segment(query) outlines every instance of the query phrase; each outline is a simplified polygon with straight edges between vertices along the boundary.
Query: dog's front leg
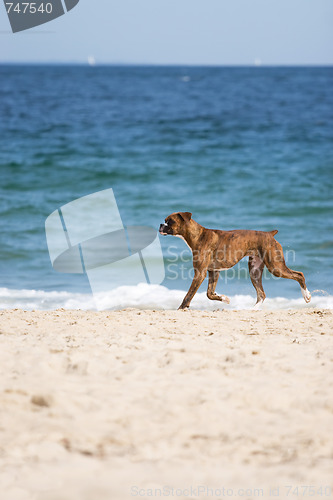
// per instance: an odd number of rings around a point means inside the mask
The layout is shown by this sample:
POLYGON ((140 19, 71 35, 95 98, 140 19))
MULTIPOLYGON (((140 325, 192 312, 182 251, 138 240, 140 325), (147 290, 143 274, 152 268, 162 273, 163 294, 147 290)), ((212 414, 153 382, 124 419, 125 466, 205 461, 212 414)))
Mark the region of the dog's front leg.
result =
POLYGON ((179 310, 188 308, 192 299, 197 291, 204 280, 207 273, 207 269, 201 270, 195 269, 195 272, 194 277, 188 292, 183 300, 182 304, 180 305, 179 310))
POLYGON ((230 301, 230 298, 224 295, 216 295, 215 291, 219 276, 219 271, 214 270, 210 270, 209 272, 208 270, 209 280, 207 292, 207 297, 211 300, 216 300, 228 303, 229 305, 230 301))

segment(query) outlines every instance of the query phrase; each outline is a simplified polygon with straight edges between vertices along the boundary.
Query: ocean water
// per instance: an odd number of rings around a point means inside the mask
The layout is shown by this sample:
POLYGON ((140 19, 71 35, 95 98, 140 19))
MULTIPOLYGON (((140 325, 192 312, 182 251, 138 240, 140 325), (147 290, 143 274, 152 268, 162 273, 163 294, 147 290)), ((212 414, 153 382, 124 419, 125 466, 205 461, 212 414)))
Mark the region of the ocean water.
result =
MULTIPOLYGON (((158 226, 173 211, 191 211, 196 221, 207 227, 225 229, 280 230, 276 238, 284 247, 288 267, 304 272, 308 288, 313 292, 313 305, 333 308, 333 68, 295 68, 143 67, 27 66, 1 65, 0 70, 0 242, 0 307, 47 308, 65 307, 92 308, 94 304, 87 277, 83 275, 59 273, 52 268, 45 238, 45 221, 50 213, 77 198, 109 188, 113 189, 124 225, 158 226)), ((183 241, 173 237, 161 237, 166 276, 160 286, 143 284, 128 288, 121 286, 103 298, 104 307, 112 309, 131 307, 176 308, 191 283, 191 253, 183 241)), ((232 297, 231 307, 240 308, 253 306, 256 295, 247 273, 247 263, 245 259, 232 270, 222 273, 216 290, 232 297)), ((272 278, 266 271, 263 281, 270 308, 305 306, 298 283, 290 280, 272 278)), ((210 301, 205 297, 206 279, 193 303, 193 307, 207 309, 220 307, 219 303, 210 301)))

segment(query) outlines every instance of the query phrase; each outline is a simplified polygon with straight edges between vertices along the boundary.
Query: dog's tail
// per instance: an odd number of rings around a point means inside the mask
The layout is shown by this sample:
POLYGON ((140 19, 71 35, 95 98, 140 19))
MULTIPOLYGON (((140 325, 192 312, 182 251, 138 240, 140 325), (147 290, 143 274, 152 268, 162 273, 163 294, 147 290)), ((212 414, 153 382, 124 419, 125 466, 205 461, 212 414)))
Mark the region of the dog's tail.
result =
POLYGON ((268 232, 273 236, 275 236, 278 232, 278 230, 273 230, 268 232))

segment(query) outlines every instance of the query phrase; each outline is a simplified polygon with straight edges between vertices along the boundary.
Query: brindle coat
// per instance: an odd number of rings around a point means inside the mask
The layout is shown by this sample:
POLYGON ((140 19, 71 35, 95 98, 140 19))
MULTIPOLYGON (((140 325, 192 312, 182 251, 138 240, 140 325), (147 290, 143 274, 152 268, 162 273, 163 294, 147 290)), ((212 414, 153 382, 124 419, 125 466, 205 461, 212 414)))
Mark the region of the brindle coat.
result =
POLYGON ((248 264, 251 281, 257 292, 257 304, 262 303, 266 296, 262 284, 262 275, 265 265, 274 276, 296 280, 300 284, 305 302, 311 301, 311 295, 306 286, 303 273, 289 269, 285 263, 282 246, 274 239, 277 230, 267 232, 251 230, 239 230, 225 231, 205 228, 192 219, 192 214, 188 212, 172 213, 165 219, 165 223, 160 225, 159 232, 164 235, 173 235, 183 238, 192 251, 193 255, 194 278, 188 292, 179 308, 183 309, 188 308, 193 297, 202 283, 208 271, 209 279, 207 293, 208 299, 230 302, 229 298, 224 295, 218 296, 215 291, 220 271, 231 268, 244 257, 249 256, 248 264))

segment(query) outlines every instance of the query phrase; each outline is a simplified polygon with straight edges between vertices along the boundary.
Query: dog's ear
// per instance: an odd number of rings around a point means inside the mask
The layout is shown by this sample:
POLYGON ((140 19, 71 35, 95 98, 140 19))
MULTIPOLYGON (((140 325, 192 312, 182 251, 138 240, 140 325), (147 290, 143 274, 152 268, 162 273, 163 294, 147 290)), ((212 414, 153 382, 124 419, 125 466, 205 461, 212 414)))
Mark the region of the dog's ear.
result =
POLYGON ((182 212, 178 213, 178 214, 184 222, 187 222, 191 220, 192 214, 193 213, 187 212, 182 212))

